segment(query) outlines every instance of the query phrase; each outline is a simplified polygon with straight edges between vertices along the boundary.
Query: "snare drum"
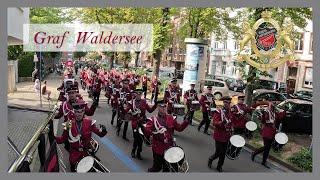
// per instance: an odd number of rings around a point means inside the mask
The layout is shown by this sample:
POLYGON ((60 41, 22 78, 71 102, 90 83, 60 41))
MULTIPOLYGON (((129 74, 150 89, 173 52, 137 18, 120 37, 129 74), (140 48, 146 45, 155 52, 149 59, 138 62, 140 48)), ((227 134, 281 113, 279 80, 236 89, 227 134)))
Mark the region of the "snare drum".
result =
POLYGON ((200 110, 200 105, 199 101, 192 101, 191 104, 193 106, 191 106, 193 110, 197 111, 200 110))
POLYGON ((97 160, 94 157, 90 156, 86 156, 79 161, 76 166, 76 172, 79 173, 85 173, 89 172, 100 173, 109 173, 110 171, 106 168, 97 160))
POLYGON ((248 121, 245 125, 246 129, 245 130, 245 134, 246 138, 250 139, 254 136, 252 134, 257 128, 257 124, 253 121, 248 121))
POLYGON ((231 137, 227 147, 226 155, 228 159, 233 160, 237 159, 239 156, 242 149, 245 144, 245 139, 239 135, 235 135, 231 136, 231 137))
POLYGON ((275 140, 273 144, 273 148, 276 152, 277 151, 281 150, 284 145, 288 142, 288 136, 284 133, 280 132, 275 135, 275 140))
POLYGON ((174 109, 174 114, 182 116, 185 115, 185 110, 184 105, 180 104, 175 104, 173 105, 174 109))
POLYGON ((217 108, 210 108, 210 112, 211 116, 213 113, 216 109, 217 108))
POLYGON ((174 146, 166 150, 164 154, 164 158, 170 170, 170 172, 184 172, 184 173, 188 172, 189 168, 189 166, 186 160, 185 154, 182 148, 178 146, 174 146))

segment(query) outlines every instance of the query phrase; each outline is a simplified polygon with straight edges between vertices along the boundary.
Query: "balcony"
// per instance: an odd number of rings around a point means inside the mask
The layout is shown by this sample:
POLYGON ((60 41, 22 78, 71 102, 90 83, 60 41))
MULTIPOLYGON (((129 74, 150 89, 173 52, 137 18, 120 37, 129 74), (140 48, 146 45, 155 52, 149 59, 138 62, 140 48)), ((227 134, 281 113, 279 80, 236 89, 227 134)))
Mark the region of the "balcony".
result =
POLYGON ((211 52, 210 55, 217 56, 231 56, 231 54, 230 50, 224 49, 215 49, 211 48, 211 52))

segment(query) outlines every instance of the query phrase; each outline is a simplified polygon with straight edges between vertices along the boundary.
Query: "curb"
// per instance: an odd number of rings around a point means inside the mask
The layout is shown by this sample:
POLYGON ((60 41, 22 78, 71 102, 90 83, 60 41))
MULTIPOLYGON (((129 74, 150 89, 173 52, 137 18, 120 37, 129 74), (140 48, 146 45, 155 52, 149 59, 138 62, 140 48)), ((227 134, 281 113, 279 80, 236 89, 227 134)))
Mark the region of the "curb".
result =
MULTIPOLYGON (((269 154, 268 160, 269 159, 290 170, 294 172, 304 172, 304 171, 293 166, 272 155, 269 154)), ((251 150, 249 151, 254 151, 258 149, 256 148, 251 145, 246 143, 245 146, 248 149, 245 149, 246 151, 251 150)), ((198 124, 199 124, 201 120, 197 119, 198 118, 193 118, 193 123, 198 124)), ((213 127, 210 123, 209 129, 212 130, 213 130, 213 127)), ((276 166, 278 165, 273 165, 276 166)))

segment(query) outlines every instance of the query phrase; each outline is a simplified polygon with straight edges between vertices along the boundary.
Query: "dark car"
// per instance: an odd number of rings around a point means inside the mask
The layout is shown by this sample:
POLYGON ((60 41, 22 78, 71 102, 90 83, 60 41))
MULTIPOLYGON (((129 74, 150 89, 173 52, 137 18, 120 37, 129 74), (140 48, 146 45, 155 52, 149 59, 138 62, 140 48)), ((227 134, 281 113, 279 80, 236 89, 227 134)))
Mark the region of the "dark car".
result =
POLYGON ((225 81, 227 84, 230 90, 237 92, 238 90, 238 92, 242 92, 245 88, 245 84, 242 80, 238 79, 231 78, 227 78, 225 81))
POLYGON ((282 131, 285 132, 304 133, 308 134, 312 134, 312 102, 304 100, 298 99, 288 99, 275 106, 278 108, 286 111, 286 115, 284 119, 282 121, 282 131))
POLYGON ((277 92, 272 90, 260 89, 256 89, 258 90, 254 90, 252 101, 254 103, 258 101, 270 101, 274 103, 274 104, 278 104, 283 101, 287 99, 285 96, 280 93, 277 92))
POLYGON ((290 95, 291 97, 292 98, 305 100, 312 101, 312 96, 313 98, 312 91, 298 91, 292 95, 290 95))

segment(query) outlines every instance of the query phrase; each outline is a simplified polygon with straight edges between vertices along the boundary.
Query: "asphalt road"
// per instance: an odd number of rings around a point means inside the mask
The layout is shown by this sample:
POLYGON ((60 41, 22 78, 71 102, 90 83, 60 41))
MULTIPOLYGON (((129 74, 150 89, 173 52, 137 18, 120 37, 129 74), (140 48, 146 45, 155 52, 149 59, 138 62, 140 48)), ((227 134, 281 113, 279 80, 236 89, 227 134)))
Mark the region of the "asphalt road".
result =
MULTIPOLYGON (((143 160, 133 159, 130 154, 132 149, 133 139, 132 135, 131 124, 129 124, 127 135, 129 142, 122 139, 122 131, 120 132, 120 136, 116 136, 116 127, 110 124, 111 118, 111 107, 107 104, 102 92, 99 106, 92 118, 97 120, 97 124, 103 124, 107 126, 108 134, 102 138, 95 136, 94 137, 100 143, 100 148, 97 154, 103 164, 112 172, 146 172, 148 168, 152 166, 152 152, 151 148, 144 145, 142 154, 143 160)), ((217 160, 213 162, 212 169, 207 168, 207 161, 209 156, 214 153, 215 148, 214 145, 214 141, 211 136, 206 135, 197 131, 197 126, 189 126, 182 132, 175 132, 176 143, 183 148, 190 167, 188 172, 216 172, 215 168, 217 163, 217 160)), ((238 160, 230 160, 226 158, 223 168, 224 172, 287 172, 287 169, 274 163, 270 163, 270 170, 261 165, 261 157, 257 155, 255 162, 251 162, 250 153, 248 150, 243 149, 238 160)), ((57 127, 57 134, 60 135, 62 131, 62 120, 55 120, 55 127, 57 127)), ((64 159, 65 164, 68 166, 67 154, 64 150, 62 146, 60 146, 64 159)), ((81 93, 88 101, 90 105, 92 101, 87 98, 87 94, 81 90, 81 93)), ((182 117, 177 120, 182 122, 182 117)))

